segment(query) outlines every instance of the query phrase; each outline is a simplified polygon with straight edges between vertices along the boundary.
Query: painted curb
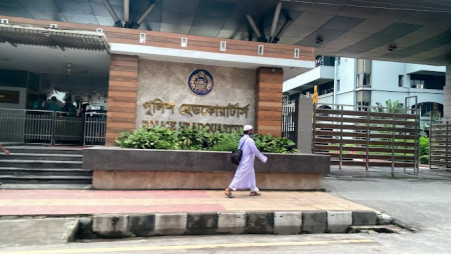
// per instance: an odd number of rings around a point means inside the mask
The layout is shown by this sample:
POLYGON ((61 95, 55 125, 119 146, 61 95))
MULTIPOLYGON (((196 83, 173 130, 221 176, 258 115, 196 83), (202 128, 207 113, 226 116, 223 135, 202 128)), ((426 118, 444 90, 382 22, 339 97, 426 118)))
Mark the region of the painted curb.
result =
POLYGON ((390 216, 375 211, 261 211, 229 211, 225 212, 187 213, 162 213, 140 214, 98 214, 91 217, 85 217, 80 219, 77 235, 80 239, 105 238, 121 238, 133 236, 146 237, 160 235, 199 235, 222 234, 295 234, 306 233, 310 234, 317 233, 343 233, 348 232, 350 226, 369 226, 390 224, 393 220, 390 216))

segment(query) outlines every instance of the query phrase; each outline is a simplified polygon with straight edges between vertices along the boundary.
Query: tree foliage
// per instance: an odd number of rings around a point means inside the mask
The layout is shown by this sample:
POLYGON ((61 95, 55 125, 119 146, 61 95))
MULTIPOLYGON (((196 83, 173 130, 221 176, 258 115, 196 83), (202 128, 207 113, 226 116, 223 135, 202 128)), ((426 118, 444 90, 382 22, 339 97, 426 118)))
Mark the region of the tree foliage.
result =
POLYGON ((385 101, 385 106, 383 106, 380 102, 376 102, 376 112, 395 113, 405 113, 405 111, 403 103, 402 103, 397 100, 392 102, 391 98, 385 101))

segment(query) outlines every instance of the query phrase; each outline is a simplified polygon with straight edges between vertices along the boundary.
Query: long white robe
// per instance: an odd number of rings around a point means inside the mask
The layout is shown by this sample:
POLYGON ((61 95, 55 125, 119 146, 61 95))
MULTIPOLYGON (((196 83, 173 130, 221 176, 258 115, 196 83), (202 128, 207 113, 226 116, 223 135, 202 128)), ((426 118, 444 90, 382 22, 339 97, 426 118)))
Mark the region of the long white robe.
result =
POLYGON ((234 177, 231 182, 229 186, 233 191, 240 189, 249 189, 253 192, 258 192, 259 190, 256 185, 254 166, 255 156, 256 156, 265 164, 268 158, 260 152, 255 145, 255 143, 250 136, 246 134, 240 139, 239 146, 243 151, 242 158, 236 170, 234 177))

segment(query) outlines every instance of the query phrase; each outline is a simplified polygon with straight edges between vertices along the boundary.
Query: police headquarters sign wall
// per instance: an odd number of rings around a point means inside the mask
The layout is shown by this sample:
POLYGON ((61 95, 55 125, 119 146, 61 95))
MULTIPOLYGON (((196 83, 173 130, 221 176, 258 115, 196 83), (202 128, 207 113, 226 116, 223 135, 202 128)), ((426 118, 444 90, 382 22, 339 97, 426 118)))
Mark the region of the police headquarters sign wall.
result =
POLYGON ((246 124, 254 124, 254 111, 256 84, 256 69, 235 68, 215 66, 204 66, 193 64, 140 60, 138 78, 138 94, 136 127, 147 126, 164 126, 169 128, 178 129, 184 127, 202 128, 208 126, 213 131, 229 132, 240 128, 246 124))

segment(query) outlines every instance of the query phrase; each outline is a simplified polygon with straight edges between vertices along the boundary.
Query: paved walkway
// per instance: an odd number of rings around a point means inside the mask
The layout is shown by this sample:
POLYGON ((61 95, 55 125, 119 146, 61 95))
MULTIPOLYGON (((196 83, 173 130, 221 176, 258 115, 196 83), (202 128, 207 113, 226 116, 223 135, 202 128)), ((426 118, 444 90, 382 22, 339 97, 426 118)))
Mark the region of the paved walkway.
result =
POLYGON ((222 191, 187 190, 159 191, 114 191, 92 190, 15 190, 5 189, 0 191, 0 216, 11 215, 76 215, 106 213, 132 213, 197 212, 244 211, 314 211, 322 210, 327 211, 343 211, 373 210, 370 208, 324 192, 270 191, 264 191, 260 197, 250 197, 248 192, 234 192, 235 198, 226 198, 222 191))

